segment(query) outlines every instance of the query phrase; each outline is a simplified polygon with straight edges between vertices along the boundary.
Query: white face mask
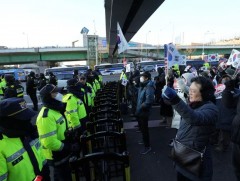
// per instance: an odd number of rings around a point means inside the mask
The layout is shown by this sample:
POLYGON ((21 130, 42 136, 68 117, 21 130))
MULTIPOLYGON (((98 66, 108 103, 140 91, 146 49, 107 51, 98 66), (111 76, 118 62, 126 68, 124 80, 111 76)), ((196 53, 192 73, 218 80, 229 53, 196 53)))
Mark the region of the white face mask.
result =
POLYGON ((140 81, 141 83, 145 81, 144 77, 140 77, 140 81))
POLYGON ((54 99, 61 102, 63 98, 63 95, 61 93, 57 93, 56 97, 54 99))

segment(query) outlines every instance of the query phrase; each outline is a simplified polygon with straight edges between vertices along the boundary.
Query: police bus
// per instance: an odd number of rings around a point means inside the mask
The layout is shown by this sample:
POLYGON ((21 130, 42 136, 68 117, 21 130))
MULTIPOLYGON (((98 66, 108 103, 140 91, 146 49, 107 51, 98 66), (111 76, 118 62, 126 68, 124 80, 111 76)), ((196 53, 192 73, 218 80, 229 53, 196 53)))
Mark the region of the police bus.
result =
POLYGON ((144 67, 149 66, 151 66, 155 68, 157 65, 157 69, 159 67, 164 67, 164 60, 158 60, 156 61, 142 61, 137 63, 137 69, 139 69, 141 71, 145 70, 144 69, 144 67))
POLYGON ((89 66, 75 66, 71 67, 56 67, 45 69, 45 71, 44 73, 47 79, 49 78, 49 73, 51 72, 55 75, 58 82, 58 87, 62 87, 66 88, 67 84, 67 80, 73 78, 74 70, 78 70, 78 74, 80 75, 81 74, 87 73, 86 72, 89 68, 89 66))
POLYGON ((26 80, 25 77, 25 73, 23 69, 19 69, 15 68, 17 69, 6 69, 0 70, 0 74, 3 75, 10 74, 14 76, 15 80, 21 81, 25 81, 26 80))
POLYGON ((107 63, 103 64, 97 65, 94 66, 94 70, 98 70, 97 69, 101 72, 102 75, 107 75, 120 74, 124 68, 124 64, 122 63, 115 63, 113 64, 107 63))
POLYGON ((80 74, 84 73, 83 74, 89 69, 89 66, 75 66, 71 67, 57 67, 49 68, 45 69, 44 75, 45 74, 47 77, 51 71, 54 75, 58 74, 65 73, 73 74, 74 72, 74 70, 78 70, 79 75, 80 74))

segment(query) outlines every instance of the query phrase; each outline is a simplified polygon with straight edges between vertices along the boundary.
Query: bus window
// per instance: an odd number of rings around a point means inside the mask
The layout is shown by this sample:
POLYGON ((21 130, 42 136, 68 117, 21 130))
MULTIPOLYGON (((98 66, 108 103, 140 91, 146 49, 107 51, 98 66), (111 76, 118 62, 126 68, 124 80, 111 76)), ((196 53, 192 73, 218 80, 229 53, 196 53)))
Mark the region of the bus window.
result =
POLYGON ((44 75, 45 74, 47 77, 49 74, 49 72, 51 72, 55 75, 59 73, 68 73, 73 74, 74 70, 78 70, 79 75, 80 74, 82 74, 86 73, 86 72, 89 68, 89 66, 76 66, 72 67, 57 67, 45 69, 44 75))

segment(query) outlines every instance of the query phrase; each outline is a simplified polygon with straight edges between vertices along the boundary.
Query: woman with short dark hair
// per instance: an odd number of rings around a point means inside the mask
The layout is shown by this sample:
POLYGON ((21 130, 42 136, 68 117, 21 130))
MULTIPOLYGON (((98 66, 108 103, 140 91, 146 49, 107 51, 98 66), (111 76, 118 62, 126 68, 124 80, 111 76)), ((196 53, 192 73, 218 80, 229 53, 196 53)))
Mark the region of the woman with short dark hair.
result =
POLYGON ((178 97, 176 91, 166 86, 164 87, 162 97, 172 105, 174 109, 178 112, 181 117, 180 126, 176 136, 175 140, 188 147, 197 151, 204 153, 203 156, 202 166, 198 176, 189 171, 186 167, 176 162, 175 163, 175 167, 177 174, 178 181, 194 180, 211 180, 213 172, 212 165, 212 161, 209 140, 210 136, 213 132, 215 127, 215 123, 218 117, 218 110, 214 103, 215 103, 215 99, 214 94, 215 90, 213 85, 211 81, 204 77, 196 77, 192 79, 190 88, 189 89, 189 104, 187 104, 182 100, 178 97))

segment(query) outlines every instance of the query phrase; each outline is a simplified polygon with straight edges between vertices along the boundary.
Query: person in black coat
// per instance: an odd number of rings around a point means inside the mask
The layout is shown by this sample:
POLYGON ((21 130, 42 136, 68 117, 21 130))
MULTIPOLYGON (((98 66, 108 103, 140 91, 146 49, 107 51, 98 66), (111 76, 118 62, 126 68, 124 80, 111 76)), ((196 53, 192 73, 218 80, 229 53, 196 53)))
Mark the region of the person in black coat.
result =
POLYGON ((30 97, 33 103, 33 107, 34 105, 33 109, 34 111, 38 111, 38 101, 36 93, 37 93, 37 80, 35 76, 35 74, 32 70, 28 76, 26 86, 26 91, 27 93, 30 97))
MULTIPOLYGON (((172 106, 165 102, 163 98, 161 96, 160 103, 160 116, 164 117, 163 118, 163 123, 166 123, 167 124, 167 128, 170 128, 172 124, 173 114, 174 112, 172 106)), ((167 85, 172 88, 173 88, 174 81, 174 77, 172 72, 171 69, 168 72, 167 81, 167 85)), ((165 79, 161 79, 161 86, 166 85, 166 81, 165 79)))
POLYGON ((38 82, 38 88, 39 92, 47 83, 47 80, 43 73, 40 73, 39 79, 38 82))
POLYGON ((166 83, 165 82, 165 77, 164 68, 160 67, 157 69, 158 75, 159 76, 154 77, 155 84, 156 88, 155 93, 155 103, 160 104, 161 97, 162 91, 163 88, 166 83))
MULTIPOLYGON (((216 104, 219 110, 219 114, 218 119, 216 123, 216 132, 218 137, 217 140, 217 145, 215 149, 217 151, 226 151, 229 146, 231 139, 231 134, 232 122, 236 113, 236 109, 234 108, 229 108, 224 105, 222 100, 222 96, 217 96, 216 100, 216 104)), ((231 78, 230 76, 226 74, 220 79, 220 83, 223 84, 226 82, 231 80, 231 78)), ((238 89, 234 90, 237 91, 237 90, 238 89)))
POLYGON ((240 90, 235 88, 235 80, 232 80, 232 79, 224 83, 226 87, 222 94, 222 101, 223 103, 226 107, 231 109, 232 108, 236 109, 236 113, 233 120, 231 130, 231 140, 233 144, 232 157, 232 162, 234 169, 235 174, 237 178, 237 180, 240 180, 240 90))
POLYGON ((51 72, 49 72, 49 84, 53 84, 53 85, 57 86, 58 82, 57 84, 57 79, 55 75, 51 72))

